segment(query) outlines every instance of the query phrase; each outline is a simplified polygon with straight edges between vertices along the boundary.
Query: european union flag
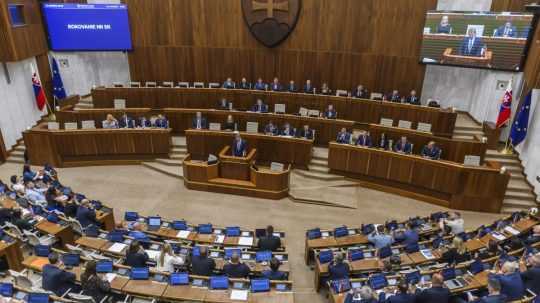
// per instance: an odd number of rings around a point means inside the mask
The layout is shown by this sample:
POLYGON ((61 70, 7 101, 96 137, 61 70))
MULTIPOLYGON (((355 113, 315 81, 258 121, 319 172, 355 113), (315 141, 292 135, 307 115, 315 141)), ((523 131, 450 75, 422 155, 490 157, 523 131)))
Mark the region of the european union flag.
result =
POLYGON ((532 90, 526 97, 521 107, 514 120, 510 133, 510 139, 513 146, 516 146, 523 142, 527 134, 529 118, 529 114, 530 110, 532 95, 532 90))
POLYGON ((52 57, 52 71, 53 95, 57 100, 60 100, 66 98, 66 94, 63 83, 57 63, 56 59, 52 57))

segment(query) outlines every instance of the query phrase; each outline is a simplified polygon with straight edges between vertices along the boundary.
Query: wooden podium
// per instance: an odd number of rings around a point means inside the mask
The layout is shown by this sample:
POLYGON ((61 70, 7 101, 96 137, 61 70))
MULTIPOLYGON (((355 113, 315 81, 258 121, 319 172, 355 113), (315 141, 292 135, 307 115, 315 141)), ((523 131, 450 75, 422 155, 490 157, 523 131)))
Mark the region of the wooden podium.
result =
POLYGON ((254 148, 248 153, 246 157, 235 157, 229 154, 230 146, 225 146, 219 154, 219 158, 215 163, 209 164, 208 162, 199 160, 193 160, 190 154, 183 160, 183 166, 184 184, 189 189, 232 194, 277 200, 288 196, 290 177, 290 165, 286 165, 282 171, 276 171, 264 166, 256 166, 255 156, 257 152, 254 148))
POLYGON ((465 56, 461 55, 453 54, 453 48, 447 48, 444 52, 440 63, 446 64, 465 65, 478 66, 491 67, 492 55, 492 51, 487 50, 484 56, 478 56, 480 57, 472 56, 465 56))

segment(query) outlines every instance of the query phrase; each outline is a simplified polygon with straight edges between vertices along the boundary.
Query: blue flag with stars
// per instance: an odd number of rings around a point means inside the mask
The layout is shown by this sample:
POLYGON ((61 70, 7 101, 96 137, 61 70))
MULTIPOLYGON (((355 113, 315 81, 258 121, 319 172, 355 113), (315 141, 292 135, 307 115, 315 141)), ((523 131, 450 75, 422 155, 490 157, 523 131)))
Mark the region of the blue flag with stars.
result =
POLYGON ((532 96, 532 91, 527 94, 527 95, 519 111, 516 115, 515 119, 510 132, 510 139, 513 146, 516 146, 523 142, 527 134, 529 118, 532 96))
POLYGON ((57 100, 60 100, 66 98, 66 94, 62 79, 60 73, 57 62, 55 58, 52 58, 52 73, 53 95, 57 100))

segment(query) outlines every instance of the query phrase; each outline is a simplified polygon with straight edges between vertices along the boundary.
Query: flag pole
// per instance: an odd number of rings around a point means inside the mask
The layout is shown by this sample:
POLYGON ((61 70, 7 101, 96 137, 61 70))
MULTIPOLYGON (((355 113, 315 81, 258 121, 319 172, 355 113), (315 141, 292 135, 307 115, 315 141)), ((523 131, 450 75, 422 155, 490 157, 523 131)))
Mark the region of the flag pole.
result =
MULTIPOLYGON (((500 152, 503 154, 513 154, 514 151, 512 141, 511 143, 510 132, 505 144, 505 148, 500 152)), ((519 99, 517 99, 520 103, 522 100, 523 94, 523 90, 525 86, 525 80, 522 80, 520 84, 521 84, 519 90, 519 99)), ((507 123, 510 128, 511 133, 512 127, 512 122, 511 124, 512 119, 510 118, 507 123)), ((514 75, 512 75, 512 84, 514 79, 514 75)))

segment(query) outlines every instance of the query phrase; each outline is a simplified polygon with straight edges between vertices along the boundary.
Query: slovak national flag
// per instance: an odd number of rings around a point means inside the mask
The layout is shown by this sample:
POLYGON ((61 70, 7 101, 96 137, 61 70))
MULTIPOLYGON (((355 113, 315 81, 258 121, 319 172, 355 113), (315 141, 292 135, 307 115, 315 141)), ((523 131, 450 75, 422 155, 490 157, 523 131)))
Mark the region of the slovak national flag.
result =
POLYGON ((36 73, 33 73, 32 80, 32 84, 33 88, 37 106, 41 112, 44 108, 46 104, 46 97, 44 91, 42 87, 39 79, 36 73))

